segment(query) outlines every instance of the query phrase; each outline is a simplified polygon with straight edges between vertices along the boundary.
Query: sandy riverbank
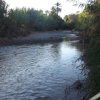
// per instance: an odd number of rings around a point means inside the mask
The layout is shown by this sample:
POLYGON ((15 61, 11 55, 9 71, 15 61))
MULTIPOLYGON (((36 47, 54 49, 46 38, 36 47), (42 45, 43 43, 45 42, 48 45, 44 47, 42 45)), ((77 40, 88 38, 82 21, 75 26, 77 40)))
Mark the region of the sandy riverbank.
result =
POLYGON ((46 42, 52 42, 61 41, 65 38, 72 39, 70 40, 75 39, 77 39, 78 38, 75 33, 73 33, 70 31, 51 31, 47 32, 32 32, 30 35, 26 36, 21 37, 23 36, 20 37, 9 39, 8 38, 0 39, 0 45, 15 45, 28 44, 46 42))

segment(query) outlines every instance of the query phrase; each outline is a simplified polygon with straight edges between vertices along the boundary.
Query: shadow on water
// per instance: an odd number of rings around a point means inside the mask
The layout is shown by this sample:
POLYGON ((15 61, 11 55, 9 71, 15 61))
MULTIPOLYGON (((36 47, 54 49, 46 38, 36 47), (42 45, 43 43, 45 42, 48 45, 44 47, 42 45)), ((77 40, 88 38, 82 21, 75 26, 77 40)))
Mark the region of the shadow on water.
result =
POLYGON ((81 48, 76 41, 63 41, 61 42, 50 43, 34 44, 30 45, 10 46, 4 46, 0 48, 0 100, 81 100, 83 97, 87 92, 86 90, 82 91, 83 87, 79 89, 77 89, 78 85, 80 86, 84 84, 86 79, 88 78, 88 74, 85 74, 84 70, 82 73, 81 67, 83 66, 78 67, 76 67, 80 65, 85 63, 81 60, 74 62, 82 55, 82 51, 81 48), (77 81, 80 80, 79 82, 77 81))

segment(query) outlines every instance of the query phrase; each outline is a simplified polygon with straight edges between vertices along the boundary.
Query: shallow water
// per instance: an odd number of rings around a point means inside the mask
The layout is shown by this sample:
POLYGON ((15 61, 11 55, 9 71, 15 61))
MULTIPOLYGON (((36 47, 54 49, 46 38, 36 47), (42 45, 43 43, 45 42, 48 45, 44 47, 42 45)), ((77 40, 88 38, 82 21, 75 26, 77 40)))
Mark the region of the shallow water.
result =
POLYGON ((70 95, 67 99, 64 89, 65 91, 66 86, 70 86, 71 85, 77 80, 82 79, 80 80, 86 79, 87 75, 84 76, 85 72, 82 72, 81 67, 76 67, 85 62, 81 61, 75 62, 82 54, 82 52, 79 46, 75 45, 77 43, 70 41, 62 41, 64 42, 54 43, 48 43, 33 45, 10 46, 6 46, 0 47, 0 100, 81 100, 73 93, 74 98, 73 96, 71 99, 70 95), (40 99, 44 96, 46 98, 42 99, 40 99))

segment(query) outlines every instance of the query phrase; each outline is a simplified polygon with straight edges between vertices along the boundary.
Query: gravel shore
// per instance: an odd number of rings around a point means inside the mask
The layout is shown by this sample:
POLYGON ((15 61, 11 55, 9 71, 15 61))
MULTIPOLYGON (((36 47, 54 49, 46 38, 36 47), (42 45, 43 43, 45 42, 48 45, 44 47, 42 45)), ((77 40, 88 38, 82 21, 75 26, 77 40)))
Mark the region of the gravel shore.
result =
POLYGON ((45 42, 52 42, 61 41, 65 38, 67 38, 71 40, 76 39, 78 38, 75 33, 74 31, 74 33, 70 31, 51 31, 47 32, 33 32, 29 35, 27 36, 23 36, 15 38, 10 39, 6 38, 4 39, 0 39, 0 45, 16 45, 27 44, 31 44, 45 42))

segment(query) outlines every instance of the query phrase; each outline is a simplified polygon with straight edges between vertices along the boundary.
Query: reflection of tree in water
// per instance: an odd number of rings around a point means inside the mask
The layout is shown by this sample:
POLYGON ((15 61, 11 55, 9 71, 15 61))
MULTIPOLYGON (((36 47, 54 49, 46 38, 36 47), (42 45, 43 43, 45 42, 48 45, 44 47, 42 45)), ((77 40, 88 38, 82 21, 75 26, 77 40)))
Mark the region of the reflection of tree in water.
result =
POLYGON ((52 53, 54 56, 54 57, 58 59, 59 55, 60 43, 54 43, 51 47, 52 53))
POLYGON ((73 42, 72 43, 71 41, 70 46, 77 48, 78 51, 82 52, 83 50, 83 44, 82 44, 77 41, 73 42))
POLYGON ((84 45, 78 42, 71 43, 72 46, 76 47, 79 52, 82 52, 82 54, 80 55, 80 57, 76 59, 76 61, 75 62, 77 66, 76 66, 79 70, 81 70, 81 74, 84 74, 84 76, 88 76, 88 72, 90 71, 88 69, 84 58, 84 55, 83 55, 84 54, 84 49, 86 47, 86 45, 84 45), (83 47, 84 47, 84 48, 83 47))
MULTIPOLYGON (((75 57, 73 61, 71 62, 73 62, 73 66, 76 66, 77 68, 77 69, 81 70, 81 74, 84 74, 86 77, 88 73, 88 70, 86 66, 86 64, 84 60, 83 51, 83 46, 84 48, 86 47, 82 45, 84 44, 82 44, 77 41, 64 41, 65 48, 66 47, 67 47, 71 49, 74 49, 81 53, 82 54, 78 57, 75 57)), ((67 52, 67 51, 66 50, 66 52, 67 52)))

